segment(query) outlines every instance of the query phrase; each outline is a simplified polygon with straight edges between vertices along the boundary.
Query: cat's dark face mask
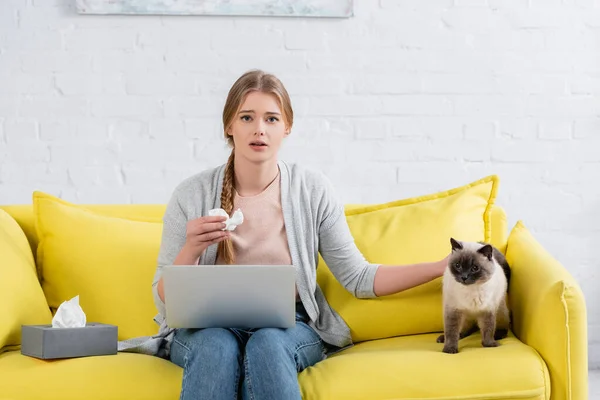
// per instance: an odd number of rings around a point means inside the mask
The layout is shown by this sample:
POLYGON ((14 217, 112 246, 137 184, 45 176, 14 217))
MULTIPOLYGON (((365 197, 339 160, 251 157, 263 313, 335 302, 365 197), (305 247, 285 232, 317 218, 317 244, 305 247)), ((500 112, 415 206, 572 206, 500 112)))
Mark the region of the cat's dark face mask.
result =
POLYGON ((452 260, 450 266, 451 273, 457 282, 466 285, 470 285, 479 282, 485 281, 489 278, 489 274, 485 267, 484 267, 477 262, 476 257, 474 257, 470 254, 465 254, 460 256, 457 260, 452 260))

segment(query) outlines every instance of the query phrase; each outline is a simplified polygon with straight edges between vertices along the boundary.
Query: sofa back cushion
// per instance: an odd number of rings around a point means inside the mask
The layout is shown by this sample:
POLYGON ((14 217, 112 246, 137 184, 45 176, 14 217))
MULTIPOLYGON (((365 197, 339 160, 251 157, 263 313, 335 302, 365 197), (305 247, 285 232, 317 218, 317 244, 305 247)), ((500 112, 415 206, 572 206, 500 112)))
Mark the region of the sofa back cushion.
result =
POLYGON ((34 259, 28 241, 19 225, 7 212, 0 210, 0 353, 4 351, 18 348, 21 343, 21 324, 47 324, 51 322, 51 314, 36 275, 34 259))
MULTIPOLYGON (((353 206, 346 211, 347 220, 357 246, 369 262, 387 265, 401 265, 440 260, 451 252, 450 237, 465 241, 490 241, 492 237, 491 208, 496 198, 498 177, 494 175, 447 191, 377 205, 353 206)), ((397 294, 371 299, 356 299, 336 281, 321 257, 318 269, 319 284, 330 304, 349 325, 354 340, 359 341, 430 332, 443 331, 441 278, 397 294)))
POLYGON ((124 218, 104 215, 92 211, 86 207, 72 204, 45 193, 35 192, 33 202, 36 231, 39 242, 37 250, 37 263, 42 279, 42 287, 50 307, 54 312, 62 302, 77 295, 88 322, 96 322, 118 325, 118 340, 156 334, 158 327, 153 319, 157 312, 153 301, 151 286, 155 271, 162 230, 161 218, 134 217, 124 218))

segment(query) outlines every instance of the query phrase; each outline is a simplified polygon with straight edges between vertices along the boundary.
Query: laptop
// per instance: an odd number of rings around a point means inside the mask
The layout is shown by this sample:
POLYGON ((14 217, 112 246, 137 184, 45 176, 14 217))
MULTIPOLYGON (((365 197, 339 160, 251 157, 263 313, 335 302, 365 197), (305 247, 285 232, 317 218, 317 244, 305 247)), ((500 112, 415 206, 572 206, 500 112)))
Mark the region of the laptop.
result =
POLYGON ((166 323, 171 328, 209 328, 213 327, 249 329, 270 327, 275 328, 290 328, 295 326, 296 299, 295 295, 296 273, 293 265, 169 265, 162 268, 166 314, 166 323))

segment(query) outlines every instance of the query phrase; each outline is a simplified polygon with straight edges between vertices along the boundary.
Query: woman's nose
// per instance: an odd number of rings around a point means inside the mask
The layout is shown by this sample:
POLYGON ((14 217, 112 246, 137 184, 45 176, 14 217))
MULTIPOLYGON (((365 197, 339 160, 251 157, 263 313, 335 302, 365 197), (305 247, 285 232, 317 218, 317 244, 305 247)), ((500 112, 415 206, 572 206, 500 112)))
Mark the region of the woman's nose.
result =
POLYGON ((255 132, 255 134, 260 135, 264 135, 265 133, 266 126, 265 126, 264 122, 260 121, 258 121, 255 132))

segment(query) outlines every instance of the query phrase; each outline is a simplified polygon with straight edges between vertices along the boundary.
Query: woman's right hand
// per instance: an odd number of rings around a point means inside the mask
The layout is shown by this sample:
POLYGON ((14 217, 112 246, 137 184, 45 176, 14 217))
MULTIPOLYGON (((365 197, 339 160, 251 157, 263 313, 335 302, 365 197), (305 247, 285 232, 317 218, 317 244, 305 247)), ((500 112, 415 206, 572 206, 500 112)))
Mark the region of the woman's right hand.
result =
MULTIPOLYGON (((225 226, 224 222, 227 218, 223 216, 205 216, 189 221, 186 226, 186 241, 173 263, 175 265, 195 265, 202 254, 210 245, 218 243, 226 239, 230 238, 231 234, 229 231, 224 231, 225 226)), ((157 290, 160 298, 164 303, 164 284, 162 276, 159 280, 157 290)))
MULTIPOLYGON (((225 226, 224 222, 227 218, 223 216, 204 216, 187 222, 186 230, 186 241, 182 250, 187 256, 196 261, 208 247, 214 244, 218 243, 231 237, 231 232, 222 230, 225 226)), ((191 264, 189 261, 184 264, 191 264)))

